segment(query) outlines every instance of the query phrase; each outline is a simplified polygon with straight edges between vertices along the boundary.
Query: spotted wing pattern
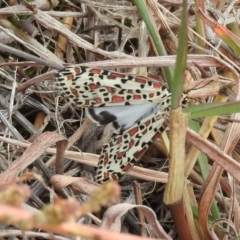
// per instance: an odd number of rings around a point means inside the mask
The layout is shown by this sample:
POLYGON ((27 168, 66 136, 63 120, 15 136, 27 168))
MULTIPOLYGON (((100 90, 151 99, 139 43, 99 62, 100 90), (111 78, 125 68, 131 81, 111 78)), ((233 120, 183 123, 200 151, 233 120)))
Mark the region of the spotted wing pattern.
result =
POLYGON ((148 102, 152 102, 159 103, 171 95, 171 94, 167 88, 156 81, 137 77, 129 76, 105 70, 94 69, 88 67, 82 66, 80 67, 67 67, 59 71, 55 76, 56 82, 58 87, 61 92, 68 96, 68 100, 72 102, 77 106, 86 107, 122 106, 124 105, 141 104, 148 102))
POLYGON ((100 157, 96 177, 96 181, 99 183, 105 183, 110 180, 114 180, 118 181, 122 176, 134 166, 135 162, 139 160, 147 150, 150 144, 159 137, 159 136, 165 128, 164 122, 165 122, 164 114, 155 113, 146 118, 143 119, 130 128, 126 130, 121 134, 117 134, 113 135, 108 143, 103 146, 100 157))
MULTIPOLYGON (((102 125, 112 122, 114 126, 118 131, 113 135, 108 143, 103 146, 98 165, 96 181, 100 183, 104 183, 110 180, 119 180, 121 176, 131 169, 135 162, 139 160, 149 147, 150 143, 158 137, 165 127, 165 121, 170 107, 171 95, 169 90, 155 81, 142 78, 129 76, 104 70, 95 69, 81 66, 82 67, 67 67, 59 71, 55 76, 56 83, 60 91, 67 99, 78 107, 85 107, 89 116, 92 120, 102 125)), ((188 98, 185 94, 182 99, 182 104, 185 104, 188 98)))

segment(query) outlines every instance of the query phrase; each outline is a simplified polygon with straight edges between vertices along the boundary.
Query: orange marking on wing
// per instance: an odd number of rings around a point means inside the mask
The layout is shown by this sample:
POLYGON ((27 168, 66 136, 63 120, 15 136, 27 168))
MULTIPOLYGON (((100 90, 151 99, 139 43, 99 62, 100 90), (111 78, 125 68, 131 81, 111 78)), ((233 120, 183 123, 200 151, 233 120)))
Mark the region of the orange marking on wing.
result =
POLYGON ((143 84, 146 84, 146 80, 141 78, 135 78, 135 81, 143 84))
POLYGON ((125 101, 124 97, 117 96, 113 96, 112 98, 112 102, 118 103, 116 102, 121 102, 125 101))
POLYGON ((101 71, 100 69, 92 69, 88 72, 92 73, 97 74, 99 75, 101 71))
POLYGON ((138 99, 142 99, 143 98, 139 95, 133 95, 133 99, 136 99, 134 100, 138 99))
POLYGON ((139 127, 136 127, 132 129, 129 131, 130 136, 132 136, 136 133, 137 133, 139 129, 137 128, 139 127))
POLYGON ((122 170, 126 172, 130 170, 131 169, 133 165, 129 163, 122 169, 122 170))
POLYGON ((94 98, 95 102, 99 104, 100 103, 102 103, 102 99, 100 98, 95 98, 95 100, 94 98))
POLYGON ((121 74, 112 72, 113 73, 109 73, 111 74, 106 78, 110 79, 123 78, 127 77, 126 76, 121 74))
POLYGON ((79 98, 79 95, 77 90, 75 89, 71 89, 72 94, 76 97, 79 98))
POLYGON ((141 158, 148 148, 146 147, 143 148, 143 149, 139 151, 134 154, 134 157, 137 159, 141 158))
POLYGON ((152 140, 154 141, 159 138, 160 134, 158 131, 153 137, 152 140))
POLYGON ((78 74, 82 73, 81 68, 77 67, 75 67, 74 70, 76 73, 77 74, 78 74))
POLYGON ((154 82, 153 85, 154 88, 160 89, 162 86, 161 84, 154 82))

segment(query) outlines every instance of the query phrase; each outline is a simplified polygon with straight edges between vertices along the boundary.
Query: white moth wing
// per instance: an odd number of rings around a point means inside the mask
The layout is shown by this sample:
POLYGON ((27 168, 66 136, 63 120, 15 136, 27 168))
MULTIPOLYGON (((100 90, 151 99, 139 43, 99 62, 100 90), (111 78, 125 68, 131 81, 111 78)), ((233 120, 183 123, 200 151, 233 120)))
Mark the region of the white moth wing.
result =
POLYGON ((121 132, 129 128, 135 124, 135 123, 156 112, 160 112, 164 113, 168 111, 169 109, 169 105, 165 100, 165 104, 148 103, 140 105, 132 105, 112 107, 108 107, 90 108, 86 109, 88 115, 92 120, 100 125, 105 125, 109 123, 113 123, 114 128, 120 131, 121 132))
POLYGON ((152 102, 159 103, 169 96, 172 95, 167 88, 156 81, 148 79, 130 76, 104 70, 95 69, 82 66, 83 67, 67 67, 59 71, 55 76, 55 80, 60 91, 62 93, 67 96, 67 100, 74 103, 76 106, 85 107, 121 106, 126 105, 137 105, 152 102))
MULTIPOLYGON (((156 81, 143 78, 129 76, 104 70, 95 69, 87 67, 67 67, 57 72, 55 76, 56 83, 60 91, 67 99, 78 107, 84 107, 91 119, 101 125, 104 125, 112 122, 119 133, 113 135, 108 143, 104 145, 101 153, 97 171, 96 180, 100 183, 106 182, 110 180, 118 180, 124 174, 131 169, 135 162, 139 160, 148 148, 151 142, 155 140, 166 127, 165 121, 170 107, 171 95, 169 90, 156 81)), ((185 105, 188 100, 188 95, 183 95, 181 104, 185 105)))
POLYGON ((96 177, 96 181, 99 183, 105 183, 111 180, 118 180, 127 172, 131 169, 134 165, 143 155, 147 150, 150 144, 159 137, 160 134, 164 131, 165 127, 164 123, 166 119, 164 113, 155 113, 141 120, 131 127, 120 134, 116 134, 112 136, 108 143, 103 146, 100 156, 98 166, 96 177))

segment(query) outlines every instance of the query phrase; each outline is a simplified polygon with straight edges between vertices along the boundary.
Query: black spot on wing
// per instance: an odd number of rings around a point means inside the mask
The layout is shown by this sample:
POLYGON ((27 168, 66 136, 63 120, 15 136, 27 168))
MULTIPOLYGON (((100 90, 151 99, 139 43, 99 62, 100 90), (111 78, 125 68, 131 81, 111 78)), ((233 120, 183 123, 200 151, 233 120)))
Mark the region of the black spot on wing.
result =
POLYGON ((115 129, 119 129, 120 127, 120 126, 117 121, 115 121, 113 122, 113 126, 115 129))
POLYGON ((103 111, 98 114, 96 114, 95 109, 91 108, 89 108, 88 111, 89 116, 98 123, 100 124, 98 125, 104 125, 108 124, 112 122, 115 122, 117 120, 116 116, 107 111, 103 111))

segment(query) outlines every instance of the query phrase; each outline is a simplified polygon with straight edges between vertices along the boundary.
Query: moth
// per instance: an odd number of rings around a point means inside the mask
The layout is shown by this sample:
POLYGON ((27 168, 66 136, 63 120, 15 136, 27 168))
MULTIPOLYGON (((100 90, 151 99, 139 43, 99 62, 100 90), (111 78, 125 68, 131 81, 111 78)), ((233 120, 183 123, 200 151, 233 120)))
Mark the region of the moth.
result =
MULTIPOLYGON (((154 80, 130 76, 109 71, 82 66, 78 67, 67 67, 58 71, 55 77, 55 81, 58 88, 63 96, 77 107, 82 107, 86 109, 87 114, 91 120, 101 125, 112 123, 115 129, 115 131, 109 142, 104 145, 100 155, 96 176, 97 183, 105 183, 111 180, 119 180, 125 173, 131 169, 147 150, 150 144, 159 137, 166 127, 166 119, 170 109, 171 99, 171 93, 167 87, 163 86, 158 82, 154 80)), ((183 94, 181 101, 182 106, 186 104, 188 100, 187 94, 183 94)))

